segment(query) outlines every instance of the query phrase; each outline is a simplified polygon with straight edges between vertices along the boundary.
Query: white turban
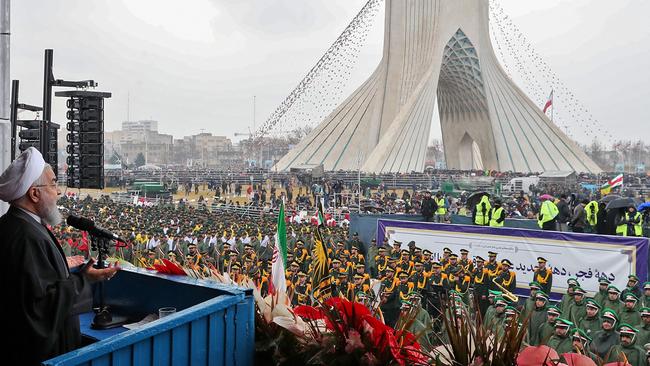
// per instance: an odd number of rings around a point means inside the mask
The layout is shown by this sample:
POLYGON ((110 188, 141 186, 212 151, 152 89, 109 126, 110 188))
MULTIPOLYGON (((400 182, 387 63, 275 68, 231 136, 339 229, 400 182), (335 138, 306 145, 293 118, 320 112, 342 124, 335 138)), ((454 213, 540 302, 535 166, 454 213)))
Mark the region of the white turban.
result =
POLYGON ((0 177, 0 200, 10 202, 22 197, 26 194, 29 188, 34 182, 40 178, 46 165, 42 155, 36 148, 30 147, 11 163, 9 167, 4 171, 0 177))

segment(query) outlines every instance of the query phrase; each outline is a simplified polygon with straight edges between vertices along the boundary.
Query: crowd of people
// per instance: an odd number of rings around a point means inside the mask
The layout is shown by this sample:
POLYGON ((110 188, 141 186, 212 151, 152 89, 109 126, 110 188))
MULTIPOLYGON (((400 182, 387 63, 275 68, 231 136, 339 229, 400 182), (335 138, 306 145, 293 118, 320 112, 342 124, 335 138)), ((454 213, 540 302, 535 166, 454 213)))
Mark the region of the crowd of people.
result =
MULTIPOLYGON (((332 225, 318 229, 311 220, 294 220, 290 207, 286 218, 288 243, 286 279, 288 297, 293 305, 310 304, 314 301, 313 290, 321 284, 311 283, 315 230, 320 230, 325 241, 332 296, 342 296, 374 308, 390 326, 398 324, 406 313, 412 314, 415 307, 418 318, 410 326, 415 333, 424 333, 423 342, 432 346, 444 340, 437 336, 441 328, 437 315, 444 298, 455 298, 467 314, 495 334, 501 334, 515 315, 519 319, 529 316, 526 342, 532 345, 545 344, 562 352, 581 352, 597 358, 615 360, 621 352, 630 360, 640 357, 646 362, 644 345, 650 342, 650 282, 639 288, 639 279, 632 276, 627 284, 610 284, 607 278, 601 279, 600 293, 590 294, 581 289, 577 279, 570 279, 567 292, 557 304, 550 299, 554 273, 541 256, 530 282, 530 295, 524 300, 514 296, 517 280, 512 263, 495 252, 471 253, 465 249, 453 254, 448 248, 440 248, 441 255, 419 248, 416 242, 385 241, 364 243, 355 232, 350 236, 348 225, 332 225), (626 288, 619 292, 617 285, 626 288)), ((97 199, 65 196, 58 203, 65 211, 89 218, 129 241, 128 246, 116 246, 111 255, 145 268, 153 268, 164 259, 190 270, 197 276, 209 278, 215 274, 237 284, 251 279, 263 295, 268 295, 277 218, 272 212, 251 217, 225 211, 212 212, 205 206, 173 205, 143 206, 115 203, 107 195, 97 199)), ((562 195, 557 199, 541 196, 537 219, 541 228, 579 231, 581 226, 575 219, 576 212, 587 232, 599 232, 597 222, 591 221, 587 205, 599 202, 586 200, 569 202, 562 195), (561 211, 565 213, 564 218, 557 217, 561 211)), ((508 213, 499 199, 490 200, 488 195, 463 198, 476 203, 466 211, 476 225, 502 227, 508 213)), ((424 191, 415 194, 419 211, 428 221, 446 222, 451 210, 449 197, 424 191)), ((59 238, 67 255, 83 253, 89 249, 88 237, 67 226, 61 225, 54 228, 55 235, 59 238)), ((624 233, 637 235, 636 224, 631 224, 632 230, 624 233)))

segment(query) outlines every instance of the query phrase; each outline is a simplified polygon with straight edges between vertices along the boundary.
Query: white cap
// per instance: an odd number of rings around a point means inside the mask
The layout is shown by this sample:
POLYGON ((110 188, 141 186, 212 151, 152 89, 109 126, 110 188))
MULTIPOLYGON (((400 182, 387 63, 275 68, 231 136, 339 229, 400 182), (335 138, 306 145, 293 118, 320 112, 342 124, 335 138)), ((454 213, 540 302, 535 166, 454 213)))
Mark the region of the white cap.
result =
POLYGON ((35 147, 30 147, 11 163, 9 167, 4 171, 0 177, 0 200, 7 202, 11 202, 25 195, 32 184, 41 177, 46 164, 41 153, 35 147))

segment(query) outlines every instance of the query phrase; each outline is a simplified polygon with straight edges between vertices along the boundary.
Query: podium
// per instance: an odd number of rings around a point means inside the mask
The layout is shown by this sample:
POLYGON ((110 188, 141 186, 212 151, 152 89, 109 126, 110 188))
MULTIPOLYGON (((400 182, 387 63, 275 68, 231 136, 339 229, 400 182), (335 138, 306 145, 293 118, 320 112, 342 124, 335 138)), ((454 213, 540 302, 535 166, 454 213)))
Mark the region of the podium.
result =
POLYGON ((164 275, 143 269, 122 269, 109 281, 104 282, 106 301, 114 315, 127 317, 134 323, 151 314, 158 314, 158 308, 173 307, 177 309, 176 313, 146 324, 136 329, 129 330, 123 326, 104 330, 94 330, 90 326, 95 313, 79 314, 81 331, 85 346, 44 362, 47 366, 93 365, 252 365, 254 361, 255 342, 254 335, 255 330, 254 317, 255 306, 252 290, 220 284, 212 281, 199 280, 181 276, 164 275))

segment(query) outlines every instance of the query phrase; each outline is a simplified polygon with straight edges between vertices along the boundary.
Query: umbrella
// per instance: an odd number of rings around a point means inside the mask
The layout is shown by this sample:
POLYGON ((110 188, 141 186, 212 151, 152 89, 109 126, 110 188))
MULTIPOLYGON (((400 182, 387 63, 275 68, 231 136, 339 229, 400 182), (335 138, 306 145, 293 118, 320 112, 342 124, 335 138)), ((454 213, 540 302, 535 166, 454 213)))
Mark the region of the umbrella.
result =
POLYGON ((478 192, 475 192, 470 195, 467 200, 466 204, 468 208, 473 209, 480 201, 483 196, 487 196, 489 198, 491 195, 489 193, 482 191, 478 192))
POLYGON ((650 210, 650 202, 645 202, 638 206, 637 211, 641 212, 642 211, 646 210, 650 210))
POLYGON ((559 359, 558 353, 550 347, 542 345, 543 346, 530 346, 523 349, 519 354, 517 358, 517 365, 522 366, 541 366, 539 365, 548 366, 554 364, 553 360, 559 359))
POLYGON ((550 200, 554 199, 554 197, 548 194, 543 194, 545 195, 541 195, 539 198, 543 200, 550 200))
POLYGON ((587 356, 575 353, 565 353, 561 355, 565 359, 567 366, 596 366, 596 363, 592 359, 587 356))
POLYGON ((620 199, 622 197, 618 195, 608 195, 604 197, 598 202, 607 203, 608 203, 611 201, 616 199, 620 199))
POLYGON ((629 205, 634 205, 635 203, 633 199, 629 198, 621 198, 610 201, 607 205, 606 208, 608 210, 612 209, 625 208, 629 207, 629 205))

